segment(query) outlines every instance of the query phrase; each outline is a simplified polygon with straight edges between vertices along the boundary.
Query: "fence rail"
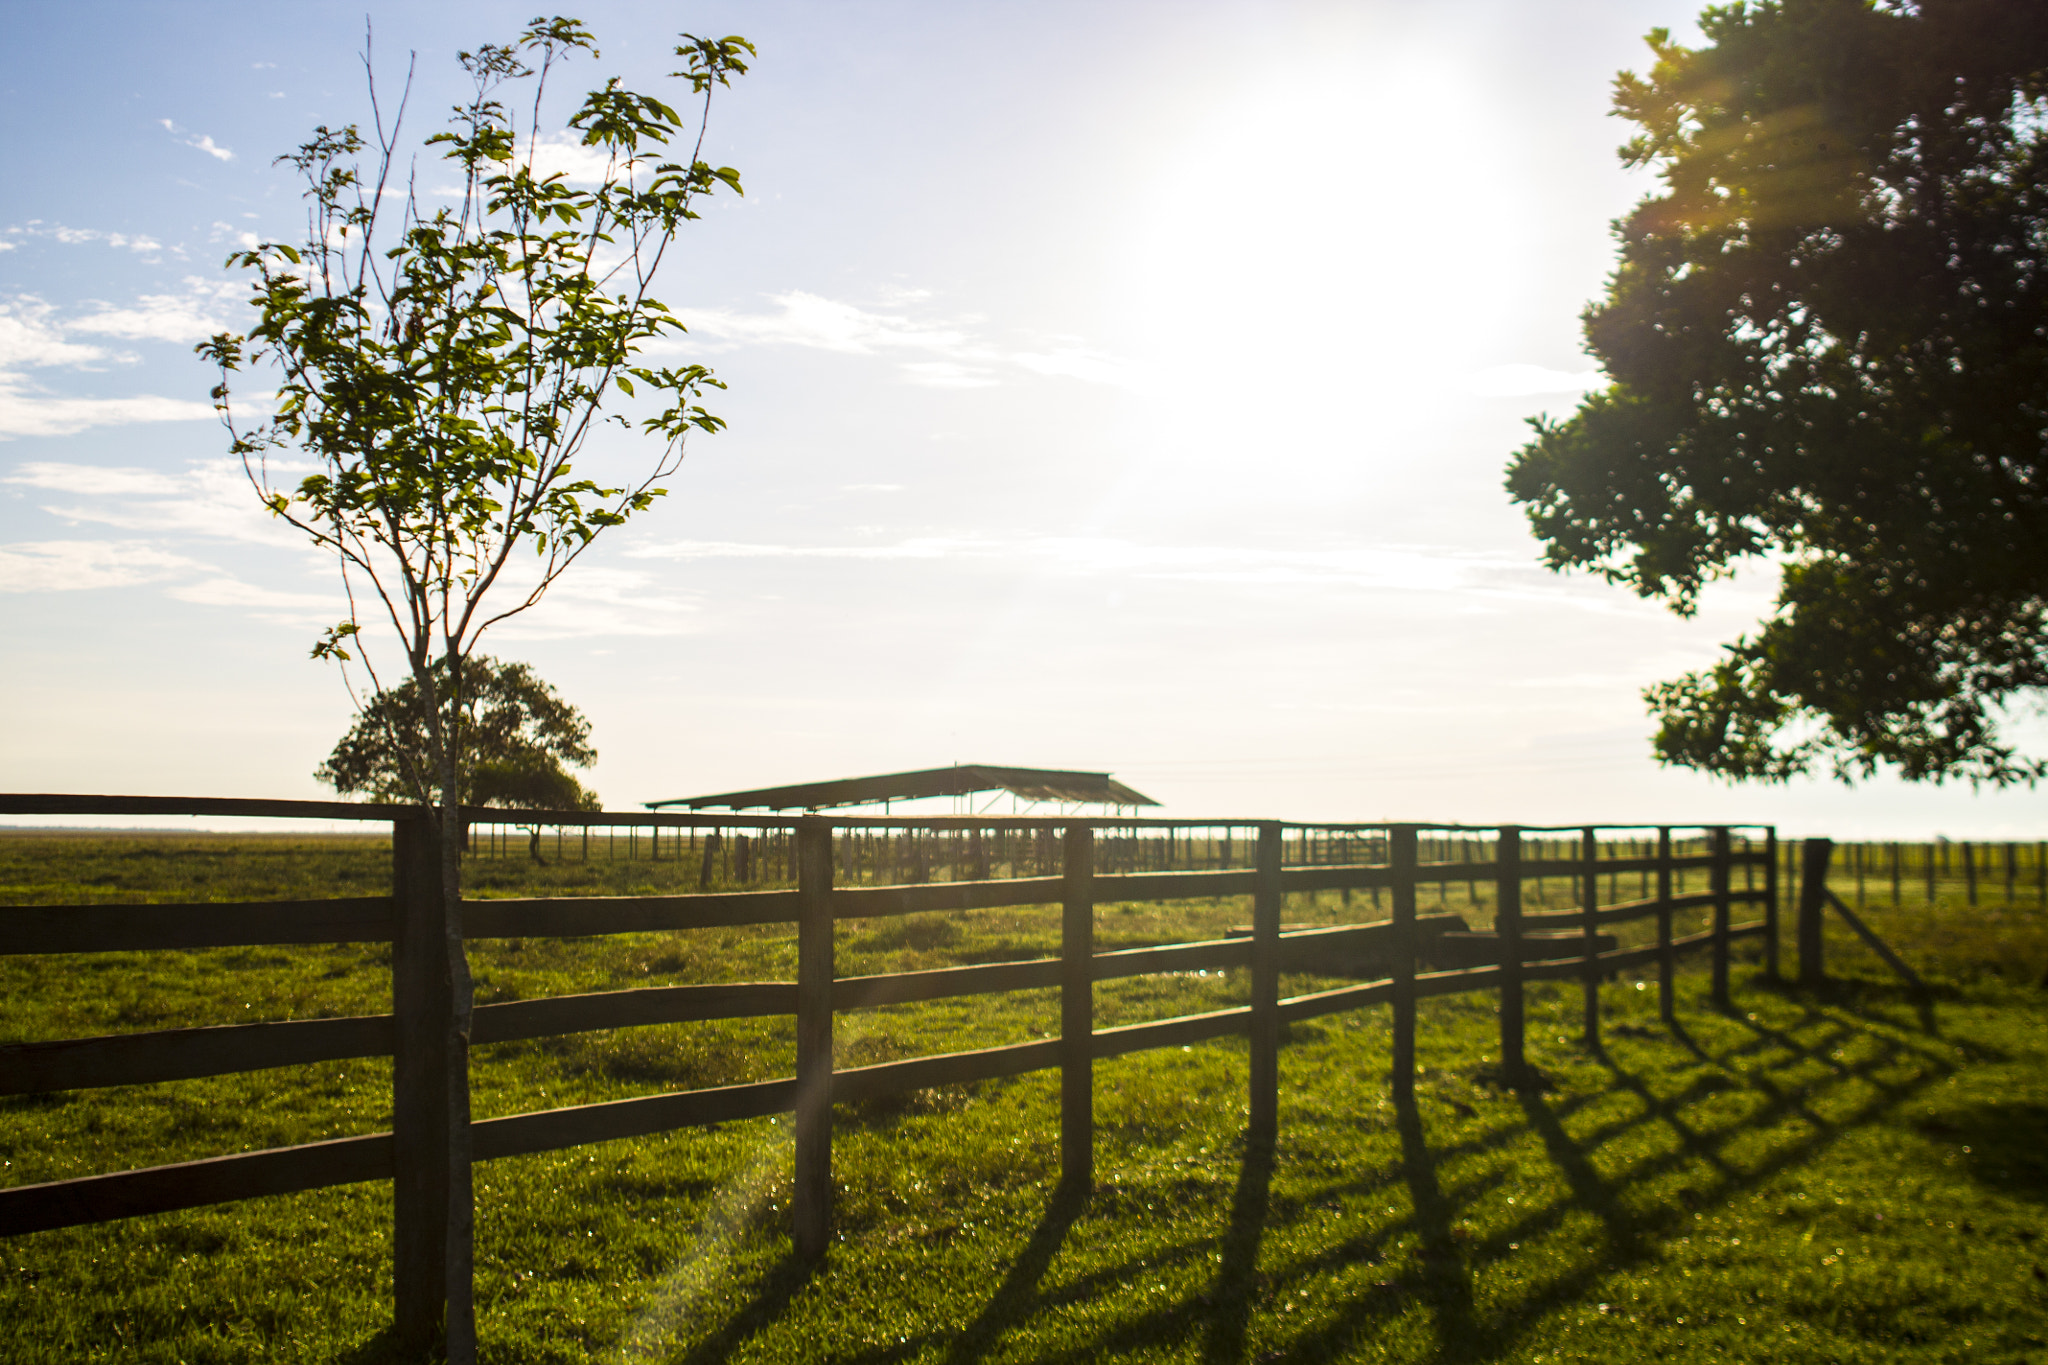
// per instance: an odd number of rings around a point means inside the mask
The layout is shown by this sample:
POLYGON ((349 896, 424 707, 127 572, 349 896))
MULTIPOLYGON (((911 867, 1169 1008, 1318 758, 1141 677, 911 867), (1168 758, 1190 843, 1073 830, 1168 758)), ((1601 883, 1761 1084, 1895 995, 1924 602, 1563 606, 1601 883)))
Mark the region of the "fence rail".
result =
MULTIPOLYGON (((771 1114, 796 1115, 794 1230, 800 1255, 821 1252, 830 1226, 832 1104, 1057 1068, 1062 1074, 1061 1162, 1067 1179, 1087 1180, 1093 1164, 1092 1065, 1098 1060, 1236 1035, 1250 1038, 1249 1137, 1270 1144, 1277 1124, 1277 1055, 1283 1024, 1376 1005, 1393 1007, 1395 1089, 1412 1091, 1416 1002, 1462 991, 1500 991, 1503 1071, 1523 1074, 1521 987, 1530 981, 1582 981, 1589 1037, 1598 1037, 1597 983, 1618 970, 1656 965, 1668 1016, 1676 958, 1699 948, 1713 953, 1715 1000, 1725 1003, 1730 945, 1759 936, 1775 972, 1780 857, 1774 832, 1757 826, 1740 849, 1729 827, 1697 827, 1701 837, 1680 842, 1669 827, 1626 831, 1072 819, 847 820, 521 813, 521 827, 627 828, 651 857, 732 859, 725 831, 745 829, 741 871, 794 886, 660 896, 491 899, 443 903, 427 820, 413 810, 313 803, 0 796, 0 813, 309 815, 390 821, 393 834, 392 896, 295 902, 0 907, 0 955, 379 941, 393 943, 392 1013, 0 1045, 0 1095, 137 1084, 361 1057, 393 1056, 394 1131, 0 1190, 0 1234, 17 1234, 348 1183, 394 1181, 398 1335, 413 1342, 433 1335, 456 1237, 445 1212, 467 1169, 450 1170, 451 1134, 466 1126, 468 1159, 487 1160, 771 1114), (798 1055, 792 1077, 467 1121, 468 1047, 605 1029, 766 1016, 795 1016, 798 1055), (797 980, 647 987, 478 1005, 458 1035, 447 971, 462 938, 561 937, 790 923, 797 924, 797 980), (840 978, 832 963, 835 921, 1028 906, 1061 907, 1061 949, 1052 957, 840 978), (1059 1037, 846 1069, 832 1064, 833 1016, 843 1011, 1019 990, 1060 991, 1059 1037), (1149 973, 1248 970, 1250 1004, 1104 1028, 1093 1023, 1094 983, 1149 973), (1093 935, 1098 904, 1250 897, 1252 924, 1224 939, 1097 951, 1093 935), (1289 894, 1367 892, 1386 918, 1340 926, 1286 927, 1281 915, 1289 894), (1448 907, 1457 885, 1477 907, 1482 884, 1492 892, 1493 924, 1477 932, 1448 907), (1569 879, 1576 908, 1523 912, 1524 891, 1569 879), (1370 978, 1282 999, 1282 973, 1370 978), (1605 928, 1654 918, 1657 942, 1624 949, 1605 928), (893 885, 834 882, 908 866, 922 879, 893 885), (1675 912, 1709 909, 1710 929, 1674 936, 1675 912), (1763 919, 1733 923, 1735 905, 1761 905, 1763 919), (1708 891, 1680 891, 1685 872, 1704 872, 1708 891), (1624 877, 1654 893, 1616 902, 1624 877), (1425 887, 1439 897, 1435 914, 1419 910, 1425 887)), ((470 811, 473 832, 506 813, 470 811)))

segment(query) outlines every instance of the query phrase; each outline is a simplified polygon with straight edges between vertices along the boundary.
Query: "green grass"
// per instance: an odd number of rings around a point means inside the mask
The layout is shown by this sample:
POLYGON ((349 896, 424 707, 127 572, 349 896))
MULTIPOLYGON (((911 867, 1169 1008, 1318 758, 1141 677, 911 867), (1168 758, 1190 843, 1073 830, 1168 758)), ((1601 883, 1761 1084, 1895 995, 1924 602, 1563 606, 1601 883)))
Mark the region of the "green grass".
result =
MULTIPOLYGON (((1965 910, 1955 897, 1865 917, 1935 983, 1934 1027, 1846 931, 1829 933, 1836 984, 1814 995, 1766 986, 1745 963, 1729 1015, 1708 1011, 1699 970, 1682 973, 1680 1030, 1658 1023, 1653 988, 1625 979, 1603 989, 1607 1051, 1579 1047, 1577 987, 1530 988, 1529 1051, 1551 1088, 1517 1093, 1493 1084, 1498 1019, 1488 994, 1425 1003, 1417 1105, 1390 1104, 1384 1010, 1297 1025, 1282 1053, 1281 1143, 1269 1166, 1242 1150, 1246 1051, 1235 1041, 1120 1058, 1097 1068, 1097 1190, 1084 1202, 1057 1195, 1057 1083, 1049 1074, 841 1109, 835 1133, 838 1238, 822 1267, 790 1262, 788 1127, 764 1120, 479 1166, 479 1323, 487 1361, 1193 1361, 2039 1361, 2048 1350, 2048 1250, 2038 1239, 2048 1184, 2048 917, 2028 904, 1965 910)), ((0 1241, 0 1360, 375 1362, 386 1357, 390 1192, 375 1183, 0 1241)), ((388 1127, 388 1064, 361 1061, 152 1086, 0 1100, 0 1181, 16 1184, 388 1127)), ((388 954, 354 946, 0 960, 0 1040, 388 1009, 388 954)), ((12 903, 380 893, 389 857, 378 840, 0 838, 0 878, 12 903)), ((789 1073, 793 1044, 786 1020, 640 1029, 478 1049, 474 1064, 479 1116, 789 1073)), ((793 973, 793 934, 774 928, 475 945, 481 998, 793 973)), ((1037 955, 1056 945, 1056 912, 1030 910, 845 923, 838 939, 842 975, 1037 955)), ((1041 1036, 1057 1026, 1049 992, 873 1010, 840 1019, 842 1065, 1041 1036)), ((499 892, 674 889, 677 864, 475 862, 470 884, 499 892)), ((1104 983, 1098 1013, 1106 1025, 1243 1000, 1235 974, 1104 983)), ((1101 908, 1103 947, 1208 936, 1248 915, 1230 902, 1101 908)), ((1289 904, 1289 921, 1334 923, 1371 914, 1329 895, 1289 904)))

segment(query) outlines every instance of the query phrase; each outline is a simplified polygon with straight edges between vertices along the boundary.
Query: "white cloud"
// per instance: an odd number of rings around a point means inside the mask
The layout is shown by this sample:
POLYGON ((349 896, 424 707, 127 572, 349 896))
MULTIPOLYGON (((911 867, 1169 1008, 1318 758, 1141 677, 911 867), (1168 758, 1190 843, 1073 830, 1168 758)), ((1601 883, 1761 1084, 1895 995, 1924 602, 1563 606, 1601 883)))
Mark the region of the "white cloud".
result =
POLYGON ((999 380, 987 367, 961 364, 953 361, 936 360, 930 361, 904 362, 900 367, 915 383, 930 387, 963 389, 989 387, 999 384, 999 380))
POLYGON ((310 620, 326 623, 346 608, 339 587, 331 594, 298 593, 241 581, 222 573, 195 582, 177 585, 167 590, 167 596, 197 605, 283 609, 288 614, 282 618, 272 615, 267 619, 310 620))
POLYGON ((202 151, 222 161, 232 161, 235 155, 232 151, 215 143, 209 135, 191 135, 168 118, 159 120, 160 125, 175 136, 179 137, 186 145, 202 151))
POLYGON ((880 350, 910 348, 954 352, 970 346, 970 336, 957 324, 919 324, 904 316, 873 312, 799 289, 769 296, 778 311, 766 314, 744 314, 725 310, 681 309, 676 314, 690 330, 741 342, 800 345, 851 354, 873 354, 880 350))
POLYGON ((905 559, 936 559, 955 554, 972 553, 978 542, 959 539, 927 538, 909 540, 886 546, 803 546, 734 542, 700 541, 659 542, 637 546, 625 551, 631 557, 682 560, 752 558, 905 559))
POLYGON ((0 373, 0 437, 69 435, 88 427, 209 418, 216 416, 211 404, 149 395, 117 398, 61 398, 47 396, 21 383, 16 377, 0 373))
POLYGON ((102 305, 101 311, 65 322, 65 330, 116 336, 134 340, 154 340, 170 342, 196 342, 233 327, 230 317, 220 308, 223 303, 241 298, 246 290, 239 281, 211 281, 196 277, 185 277, 186 294, 149 294, 140 296, 132 306, 121 309, 102 305))
POLYGON ((1515 363, 1490 367, 1468 376, 1467 387, 1470 392, 1482 396, 1526 396, 1588 392, 1605 386, 1609 379, 1596 370, 1578 371, 1561 371, 1531 364, 1515 363))
MULTIPOLYGON (((1126 361, 1079 344, 1062 344, 1046 350, 1007 351, 979 338, 972 329, 975 318, 922 320, 903 312, 881 312, 798 289, 768 296, 774 311, 751 313, 720 309, 682 309, 676 315, 692 333, 733 344, 795 345, 853 355, 874 355, 905 351, 923 351, 929 358, 899 361, 899 370, 909 382, 931 387, 974 388, 1000 384, 1007 366, 1041 375, 1136 389, 1145 387, 1144 378, 1126 361)), ((893 288, 885 291, 891 303, 903 308, 928 301, 930 291, 893 288)))
POLYGON ((1129 363, 1111 355, 1081 347, 1061 347, 1048 352, 1017 352, 1009 358, 1027 370, 1043 375, 1075 378, 1088 382, 1135 389, 1142 386, 1140 377, 1129 363))
MULTIPOLYGON (((179 475, 49 463, 22 465, 7 481, 104 500, 81 504, 45 506, 45 511, 76 524, 90 524, 158 534, 187 534, 211 539, 303 549, 304 537, 260 507, 239 462, 229 457, 193 463, 179 475)), ((273 464, 273 472, 293 472, 290 468, 273 464)))
MULTIPOLYGON (((557 133, 542 135, 535 144, 533 158, 535 175, 543 178, 560 173, 569 183, 591 185, 602 184, 609 173, 624 177, 624 166, 613 170, 610 150, 600 146, 583 144, 581 134, 564 130, 557 133)), ((656 155, 650 165, 675 158, 656 155)))
POLYGON ((127 586, 156 581, 201 567, 193 560, 137 541, 43 541, 0 546, 0 591, 15 592, 65 591, 127 586))
POLYGON ((683 560, 748 559, 977 562, 1076 577, 1458 595, 1490 604, 1536 600, 1601 613, 1636 610, 1582 584, 1554 577, 1529 560, 1428 545, 1328 545, 1316 547, 1151 544, 1109 537, 1034 537, 926 536, 873 545, 809 545, 711 541, 675 541, 640 544, 625 551, 629 558, 683 560))
POLYGON ((100 347, 66 340, 59 325, 53 319, 54 307, 39 298, 25 296, 0 302, 0 371, 21 367, 78 366, 106 359, 108 354, 100 347))
POLYGON ((210 402, 152 395, 58 396, 19 373, 26 368, 89 368, 133 359, 94 344, 73 340, 70 333, 95 333, 135 340, 191 343, 229 325, 219 310, 223 301, 237 292, 237 283, 187 278, 185 294, 145 294, 129 307, 104 306, 82 317, 59 318, 52 304, 30 295, 0 301, 0 437, 68 435, 91 427, 151 422, 211 419, 217 416, 210 402))
MULTIPOLYGON (((20 238, 47 238, 68 245, 102 243, 110 247, 130 250, 140 253, 153 253, 165 250, 163 244, 145 234, 134 235, 92 229, 74 228, 59 224, 47 224, 38 218, 22 224, 9 226, 5 231, 8 236, 20 238)), ((5 249, 13 249, 15 243, 8 242, 5 249)))
POLYGON ((144 496, 175 495, 183 490, 182 482, 161 473, 137 468, 92 466, 51 462, 30 462, 22 465, 1 481, 54 491, 95 496, 139 495, 144 496))

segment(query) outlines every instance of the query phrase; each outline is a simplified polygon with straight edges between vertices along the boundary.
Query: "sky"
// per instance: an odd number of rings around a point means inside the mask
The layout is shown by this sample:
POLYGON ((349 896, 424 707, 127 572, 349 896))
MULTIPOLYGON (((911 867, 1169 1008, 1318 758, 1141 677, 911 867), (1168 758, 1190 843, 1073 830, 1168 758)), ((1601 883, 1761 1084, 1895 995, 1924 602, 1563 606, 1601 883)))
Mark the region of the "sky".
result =
MULTIPOLYGON (((1717 584, 1692 620, 1587 577, 1552 575, 1500 481, 1535 414, 1562 415, 1603 380, 1581 348, 1577 317, 1613 265, 1609 223, 1654 185, 1618 163, 1610 81, 1645 62, 1649 28, 1693 35, 1691 6, 1643 0, 1294 3, 817 1, 580 7, 603 52, 560 77, 571 94, 609 76, 674 97, 674 29, 754 40, 759 62, 713 104, 706 156, 745 177, 687 230, 656 291, 691 328, 678 354, 715 368, 725 432, 695 438, 662 506, 605 537, 538 609, 487 634, 485 652, 528 661, 589 716, 600 760, 587 779, 611 807, 728 789, 971 762, 1113 771, 1176 817, 1519 822, 1760 822, 1844 838, 2035 838, 2044 794, 1877 783, 1734 787, 1653 762, 1641 688, 1705 664, 1770 605, 1767 571, 1717 584)), ((366 119, 364 5, 89 1, 14 10, 0 94, 0 418, 0 790, 303 798, 329 794, 311 774, 352 718, 343 681, 308 648, 341 613, 336 569, 258 507, 211 409, 195 341, 247 325, 246 285, 221 262, 244 244, 304 236, 299 184, 275 161, 318 127, 366 119)), ((369 6, 372 61, 387 102, 414 68, 408 126, 423 138, 462 93, 456 51, 515 36, 530 5, 369 6)), ((640 437, 594 448, 593 469, 627 474, 658 456, 640 437)))

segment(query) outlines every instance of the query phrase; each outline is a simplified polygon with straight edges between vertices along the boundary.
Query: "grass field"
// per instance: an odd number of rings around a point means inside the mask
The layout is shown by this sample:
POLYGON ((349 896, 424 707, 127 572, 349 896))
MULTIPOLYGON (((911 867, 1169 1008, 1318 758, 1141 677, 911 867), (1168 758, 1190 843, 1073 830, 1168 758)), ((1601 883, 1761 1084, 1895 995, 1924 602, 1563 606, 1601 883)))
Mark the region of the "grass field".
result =
MULTIPOLYGON (((1847 932, 1829 938, 1836 983, 1817 995, 1770 987, 1744 966, 1730 1015, 1709 1012, 1699 972, 1682 974, 1681 1029, 1659 1024, 1653 990, 1626 978, 1605 988, 1606 1051, 1577 1045, 1577 987, 1530 988, 1530 1052, 1550 1088, 1516 1093, 1493 1084, 1494 998, 1480 994, 1424 1003, 1417 1104, 1398 1110, 1388 1098, 1384 1010, 1294 1027, 1282 1056, 1281 1142, 1269 1165, 1242 1150, 1246 1050, 1232 1040, 1099 1065, 1097 1189, 1084 1201, 1056 1194, 1057 1079, 1037 1076, 841 1110, 835 1134, 838 1239, 824 1265, 807 1272, 788 1259, 789 1130, 768 1120, 488 1163, 477 1170, 482 1353, 490 1361, 1267 1361, 2041 1361, 2048 1347, 2048 992, 2048 918, 2030 900, 1965 909, 1946 883, 1934 902, 1866 916, 1936 986, 1932 1025, 1847 932)), ((388 1353, 389 1187, 370 1184, 0 1241, 0 1358, 10 1361, 382 1361, 388 1353)), ((0 1183, 17 1184, 388 1127, 388 1063, 355 1061, 153 1086, 0 1100, 0 1183)), ((0 959, 0 1040, 386 1010, 388 951, 349 947, 0 959)), ((389 853, 377 839, 0 836, 0 900, 16 904, 380 894, 389 853)), ((789 1074, 794 1047, 787 1020, 628 1030, 477 1049, 478 1116, 789 1074)), ((792 928, 483 943, 473 950, 483 1000, 643 984, 794 976, 792 928)), ((837 946, 842 975, 1038 956, 1058 941, 1054 910, 845 922, 837 946)), ((841 1016, 842 1065, 1039 1037, 1057 1028, 1051 993, 1022 993, 841 1016)), ((674 890, 680 866, 618 859, 535 867, 514 859, 478 859, 467 875, 477 893, 674 890)), ((1214 973, 1103 984, 1097 1016, 1106 1025, 1241 1002, 1241 978, 1214 973)), ((1211 936, 1248 913, 1232 902, 1100 908, 1102 947, 1211 936)), ((1336 922, 1371 915, 1328 894, 1288 905, 1289 922, 1336 922)))

